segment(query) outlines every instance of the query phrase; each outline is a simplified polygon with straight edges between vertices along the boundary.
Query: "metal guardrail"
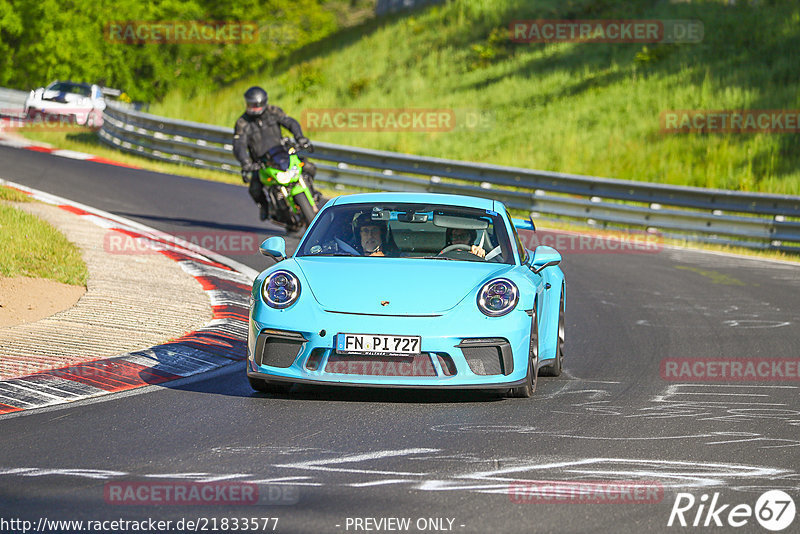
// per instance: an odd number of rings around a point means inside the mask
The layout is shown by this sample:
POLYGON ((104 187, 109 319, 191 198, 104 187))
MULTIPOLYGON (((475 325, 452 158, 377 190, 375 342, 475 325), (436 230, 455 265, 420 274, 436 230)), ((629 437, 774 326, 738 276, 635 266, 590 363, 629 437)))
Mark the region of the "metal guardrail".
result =
POLYGON ((4 88, 0 88, 0 116, 11 117, 24 117, 24 104, 30 92, 4 88))
MULTIPOLYGON (((395 191, 420 191, 463 194, 498 199, 510 207, 534 213, 580 220, 596 227, 641 228, 673 237, 756 248, 800 252, 800 196, 780 195, 685 187, 559 173, 418 156, 315 142, 314 160, 328 161, 318 164, 317 180, 331 185, 336 189, 352 188, 395 191)), ((238 174, 239 165, 232 155, 232 129, 162 117, 124 109, 112 103, 106 109, 100 138, 113 147, 154 159, 238 174)))

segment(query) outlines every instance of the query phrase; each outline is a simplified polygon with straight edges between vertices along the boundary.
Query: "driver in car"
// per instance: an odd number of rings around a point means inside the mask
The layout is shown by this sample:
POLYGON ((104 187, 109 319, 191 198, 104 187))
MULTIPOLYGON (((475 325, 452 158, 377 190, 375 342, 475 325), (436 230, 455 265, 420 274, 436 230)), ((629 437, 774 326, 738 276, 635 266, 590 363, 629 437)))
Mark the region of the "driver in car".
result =
POLYGON ((463 247, 457 247, 466 250, 483 259, 486 255, 486 250, 481 247, 481 246, 473 244, 477 236, 477 232, 473 229, 451 228, 447 228, 446 233, 446 246, 440 254, 449 247, 456 245, 463 245, 463 247))
POLYGON ((355 223, 358 242, 356 247, 363 256, 380 256, 393 255, 396 253, 396 249, 388 238, 388 226, 385 220, 373 220, 369 213, 363 213, 357 217, 355 223))

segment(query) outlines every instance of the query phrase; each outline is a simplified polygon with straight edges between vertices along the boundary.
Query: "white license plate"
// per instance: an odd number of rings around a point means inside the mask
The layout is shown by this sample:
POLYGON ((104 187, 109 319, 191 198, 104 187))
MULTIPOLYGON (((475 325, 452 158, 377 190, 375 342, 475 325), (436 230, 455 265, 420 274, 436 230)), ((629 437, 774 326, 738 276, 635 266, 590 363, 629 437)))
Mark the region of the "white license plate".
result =
POLYGON ((420 354, 421 342, 421 336, 406 336, 338 333, 336 343, 336 352, 342 354, 387 355, 413 355, 420 354))

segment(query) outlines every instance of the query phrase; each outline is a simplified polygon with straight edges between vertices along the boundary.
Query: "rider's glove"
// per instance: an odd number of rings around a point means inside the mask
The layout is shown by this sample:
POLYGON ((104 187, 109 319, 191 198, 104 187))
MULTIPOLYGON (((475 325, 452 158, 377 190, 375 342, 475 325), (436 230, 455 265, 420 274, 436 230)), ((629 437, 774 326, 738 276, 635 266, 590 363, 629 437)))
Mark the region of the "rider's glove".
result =
POLYGON ((252 171, 249 171, 242 169, 241 174, 242 179, 245 184, 247 184, 250 182, 252 171))
POLYGON ((312 149, 312 145, 310 141, 307 137, 302 136, 296 139, 296 140, 299 147, 304 150, 310 150, 312 149))

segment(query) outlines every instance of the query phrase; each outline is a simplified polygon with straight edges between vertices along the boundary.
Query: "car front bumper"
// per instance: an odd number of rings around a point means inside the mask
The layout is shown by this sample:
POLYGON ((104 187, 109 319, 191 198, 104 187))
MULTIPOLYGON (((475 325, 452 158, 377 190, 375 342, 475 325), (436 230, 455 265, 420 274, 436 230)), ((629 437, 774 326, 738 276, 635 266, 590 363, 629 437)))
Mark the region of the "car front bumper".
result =
POLYGON ((488 318, 476 310, 449 312, 439 316, 381 316, 341 313, 306 309, 302 314, 297 311, 275 310, 259 303, 251 312, 248 336, 247 373, 249 377, 274 381, 370 387, 445 388, 507 388, 520 385, 526 381, 531 319, 524 310, 517 309, 502 317, 488 318), (368 356, 336 354, 334 337, 340 333, 349 333, 421 336, 421 355, 416 357, 402 356, 368 356))

